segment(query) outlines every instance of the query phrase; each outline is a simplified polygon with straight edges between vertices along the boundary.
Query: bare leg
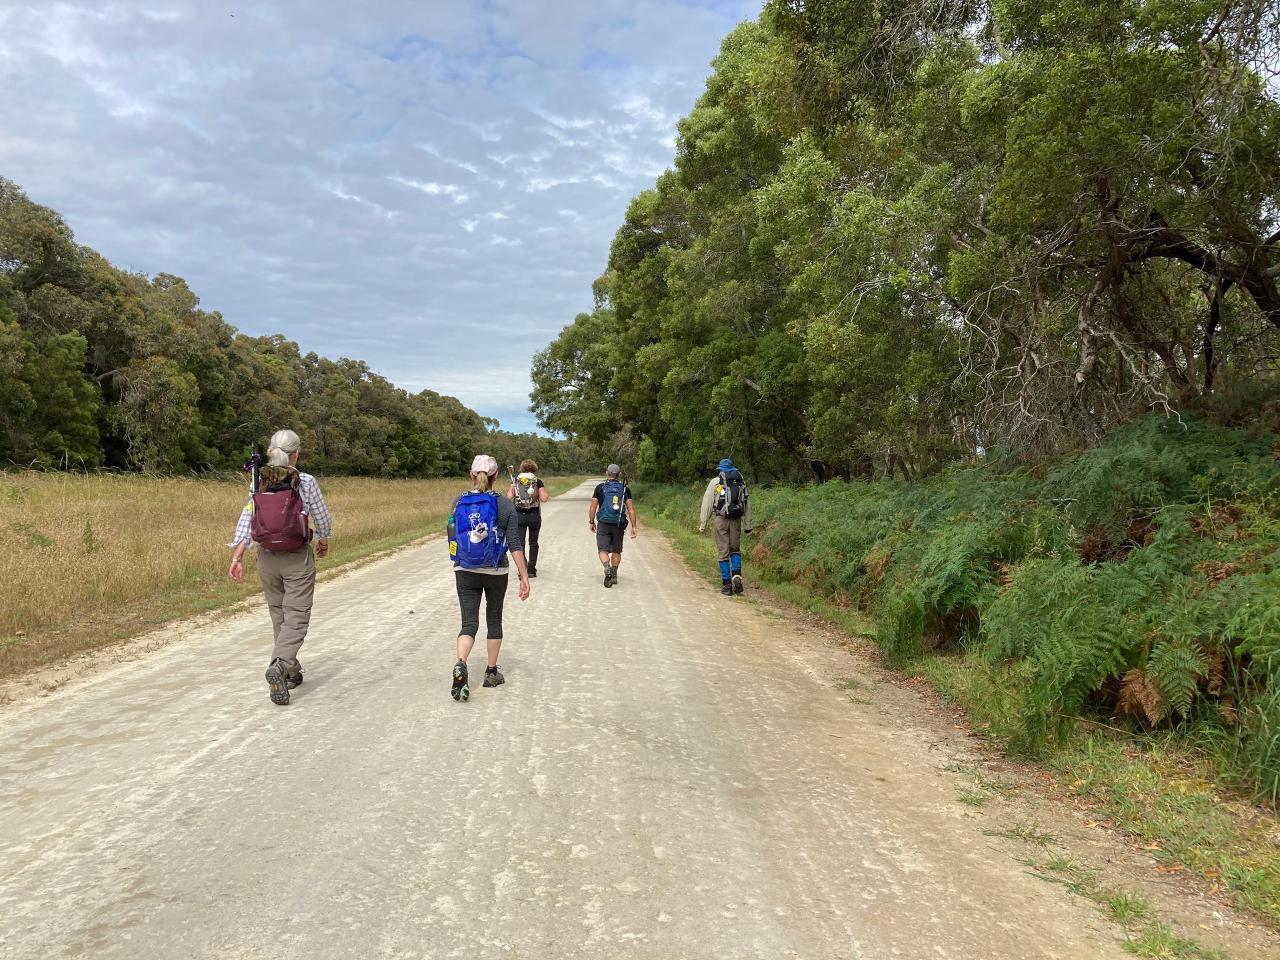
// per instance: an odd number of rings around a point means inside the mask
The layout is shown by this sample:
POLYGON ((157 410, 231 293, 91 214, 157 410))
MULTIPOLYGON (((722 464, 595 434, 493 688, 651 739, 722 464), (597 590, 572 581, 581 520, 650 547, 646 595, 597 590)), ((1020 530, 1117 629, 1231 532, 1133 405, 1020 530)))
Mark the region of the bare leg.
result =
POLYGON ((459 635, 457 642, 457 649, 458 659, 465 662, 468 658, 473 648, 475 641, 474 636, 463 635, 459 635))

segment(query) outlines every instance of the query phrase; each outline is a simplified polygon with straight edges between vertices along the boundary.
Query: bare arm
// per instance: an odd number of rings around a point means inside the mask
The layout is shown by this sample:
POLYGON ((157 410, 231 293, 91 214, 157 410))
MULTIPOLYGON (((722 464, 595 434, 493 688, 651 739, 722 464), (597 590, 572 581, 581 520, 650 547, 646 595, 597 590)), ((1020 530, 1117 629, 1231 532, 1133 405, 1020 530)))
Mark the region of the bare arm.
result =
POLYGON ((530 594, 530 585, 524 551, 520 550, 511 550, 509 554, 517 570, 519 583, 518 594, 520 600, 527 600, 530 594))
POLYGON ((596 528, 596 522, 595 518, 600 503, 594 497, 589 500, 588 517, 589 527, 593 532, 596 528))
POLYGON ((631 530, 630 537, 636 539, 638 532, 638 522, 633 500, 629 498, 626 501, 626 509, 628 516, 631 530))
POLYGON ((507 499, 514 501, 515 497, 515 483, 509 485, 508 491, 506 495, 507 499))
MULTIPOLYGON (((513 548, 509 548, 509 555, 516 568, 519 582, 518 595, 520 600, 527 600, 530 594, 530 586, 527 565, 524 550, 513 548)), ((502 521, 502 510, 499 511, 500 523, 504 524, 507 544, 517 543, 519 535, 519 523, 515 506, 508 506, 506 520, 502 521)))

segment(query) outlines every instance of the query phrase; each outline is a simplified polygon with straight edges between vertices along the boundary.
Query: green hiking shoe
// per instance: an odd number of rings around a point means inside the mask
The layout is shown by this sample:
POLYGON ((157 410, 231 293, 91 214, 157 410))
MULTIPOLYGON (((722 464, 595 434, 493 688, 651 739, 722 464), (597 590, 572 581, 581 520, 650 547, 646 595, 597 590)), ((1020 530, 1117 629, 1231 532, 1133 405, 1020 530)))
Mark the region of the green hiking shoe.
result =
POLYGON ((451 696, 455 701, 462 702, 469 700, 468 668, 465 662, 460 660, 455 665, 452 672, 451 696))

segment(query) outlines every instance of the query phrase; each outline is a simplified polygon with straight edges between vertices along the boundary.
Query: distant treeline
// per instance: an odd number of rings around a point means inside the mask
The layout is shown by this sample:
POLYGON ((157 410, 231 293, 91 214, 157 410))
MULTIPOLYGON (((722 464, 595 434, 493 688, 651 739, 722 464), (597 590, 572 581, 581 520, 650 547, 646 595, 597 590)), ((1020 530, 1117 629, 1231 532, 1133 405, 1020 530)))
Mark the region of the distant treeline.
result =
POLYGON ((164 472, 206 471, 233 467, 277 428, 288 426, 302 435, 308 469, 329 473, 423 477, 464 473, 474 453, 484 446, 505 462, 532 455, 546 472, 577 472, 586 466, 582 448, 540 436, 507 434, 456 399, 427 390, 412 394, 395 386, 359 360, 322 358, 282 336, 253 337, 240 333, 216 312, 199 308, 199 300, 183 279, 164 273, 151 277, 118 269, 93 250, 78 244, 58 213, 30 201, 15 184, 0 177, 0 464, 75 469, 106 467, 164 472))
POLYGON ((1208 2, 1038 0, 986 3, 931 0, 768 0, 758 21, 744 24, 726 38, 703 96, 680 123, 676 166, 632 202, 595 289, 596 309, 578 317, 534 363, 534 404, 543 424, 582 439, 631 436, 641 476, 688 479, 730 452, 760 478, 924 476, 985 449, 1037 455, 1093 445, 1111 428, 1146 414, 1250 397, 1261 407, 1280 358, 1280 6, 1272 0, 1208 2))

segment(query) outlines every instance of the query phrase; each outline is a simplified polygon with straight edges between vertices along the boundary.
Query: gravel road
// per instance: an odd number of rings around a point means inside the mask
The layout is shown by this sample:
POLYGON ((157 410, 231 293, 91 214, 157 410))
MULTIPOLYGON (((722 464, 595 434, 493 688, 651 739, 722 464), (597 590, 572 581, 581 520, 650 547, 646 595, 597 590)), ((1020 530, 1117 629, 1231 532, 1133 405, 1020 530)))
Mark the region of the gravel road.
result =
MULTIPOLYGON (((874 709, 853 709, 839 682, 858 663, 774 612, 695 582, 658 537, 645 530, 626 547, 619 586, 604 590, 585 518, 589 484, 545 506, 544 552, 528 603, 509 598, 503 688, 481 689, 462 705, 447 695, 458 616, 452 575, 441 541, 402 552, 322 584, 303 658, 308 677, 288 708, 271 705, 262 675, 270 645, 265 610, 242 613, 77 686, 0 711, 0 956, 7 958, 492 958, 763 958, 958 958, 1120 958, 1115 932, 1084 902, 1032 876, 967 813, 926 729, 874 709)), ((483 665, 483 640, 471 660, 477 680, 483 665)))

